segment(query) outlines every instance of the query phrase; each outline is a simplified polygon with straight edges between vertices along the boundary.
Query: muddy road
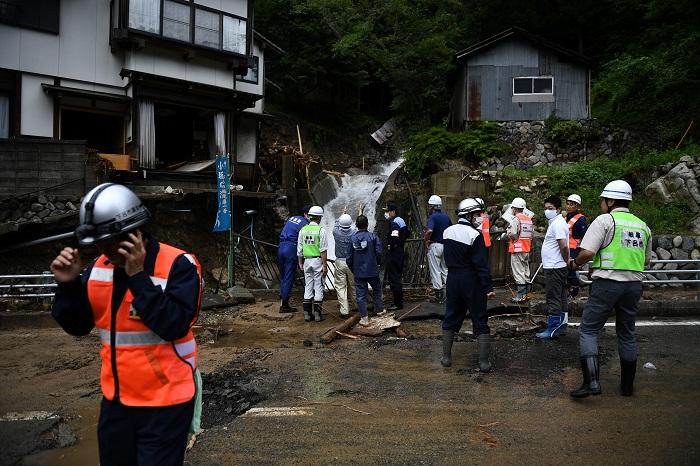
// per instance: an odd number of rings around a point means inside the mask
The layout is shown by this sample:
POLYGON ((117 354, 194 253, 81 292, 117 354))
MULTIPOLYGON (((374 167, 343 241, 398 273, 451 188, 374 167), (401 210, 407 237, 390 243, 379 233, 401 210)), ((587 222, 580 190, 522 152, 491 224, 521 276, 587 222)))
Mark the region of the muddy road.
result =
MULTIPOLYGON (((409 339, 397 339, 392 333, 380 338, 340 339, 325 347, 318 343, 318 335, 339 321, 330 315, 323 323, 304 323, 301 314, 279 315, 275 305, 265 302, 244 307, 233 315, 224 312, 204 314, 199 331, 200 367, 205 375, 203 432, 195 440, 185 460, 191 465, 276 464, 699 464, 700 452, 700 325, 638 326, 640 357, 635 396, 625 399, 616 393, 620 373, 613 328, 607 328, 601 340, 603 396, 577 401, 569 400, 568 391, 580 383, 577 353, 578 331, 571 327, 567 336, 551 342, 540 342, 530 333, 495 341, 495 373, 477 373, 476 343, 465 330, 454 347, 453 367, 444 369, 440 365, 440 320, 405 321, 401 326, 412 335, 409 339), (648 361, 657 366, 655 370, 640 367, 648 361)), ((56 328, 0 330, 0 387, 0 442, 3 453, 1 464, 50 465, 97 465, 96 431, 99 398, 98 337, 73 338, 56 328), (38 410, 58 414, 78 440, 73 446, 37 451, 40 443, 31 438, 48 434, 21 428, 6 418, 10 412, 23 413, 38 410)))

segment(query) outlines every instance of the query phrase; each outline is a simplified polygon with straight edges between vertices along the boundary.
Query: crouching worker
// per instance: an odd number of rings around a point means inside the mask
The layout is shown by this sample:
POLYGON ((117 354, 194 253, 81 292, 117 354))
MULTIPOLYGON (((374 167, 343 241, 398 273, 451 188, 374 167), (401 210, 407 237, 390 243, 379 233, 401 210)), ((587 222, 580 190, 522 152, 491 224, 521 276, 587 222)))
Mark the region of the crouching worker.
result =
POLYGON ((442 324, 443 336, 443 355, 440 363, 446 367, 451 366, 451 351, 455 334, 459 332, 468 310, 471 314, 473 333, 477 338, 479 350, 479 367, 482 372, 490 372, 491 364, 489 360, 492 341, 488 324, 487 300, 495 297, 491 280, 487 250, 477 224, 483 210, 482 204, 473 198, 467 198, 460 202, 457 213, 459 219, 458 223, 447 228, 443 234, 445 257, 448 270, 447 281, 447 295, 445 316, 442 324))
POLYGON ((383 314, 382 288, 379 277, 379 266, 381 259, 382 244, 377 236, 367 231, 368 225, 368 218, 364 215, 359 215, 356 220, 357 231, 352 236, 352 252, 348 259, 348 265, 354 275, 358 310, 361 317, 360 325, 367 326, 369 322, 367 307, 368 284, 372 287, 374 295, 374 308, 376 313, 383 314))
POLYGON ((198 430, 199 414, 193 419, 197 401, 201 403, 201 379, 196 368, 197 347, 191 328, 198 316, 202 291, 201 266, 193 255, 157 240, 141 229, 150 219, 149 212, 136 195, 123 185, 107 183, 96 187, 84 197, 80 210, 80 225, 75 233, 81 246, 95 245, 101 255, 85 269, 78 249, 65 247, 49 266, 58 285, 51 314, 68 333, 75 336, 88 335, 95 326, 99 331, 102 358, 101 385, 103 394, 98 429, 99 460, 101 465, 183 464, 188 432, 192 426, 198 430))

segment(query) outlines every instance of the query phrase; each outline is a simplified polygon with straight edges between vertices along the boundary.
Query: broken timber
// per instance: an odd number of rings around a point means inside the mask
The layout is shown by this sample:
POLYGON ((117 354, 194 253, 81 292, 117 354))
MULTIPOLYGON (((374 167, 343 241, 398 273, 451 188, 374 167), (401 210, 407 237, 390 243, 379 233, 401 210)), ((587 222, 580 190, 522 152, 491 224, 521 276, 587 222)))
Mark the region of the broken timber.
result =
POLYGON ((338 333, 345 333, 356 324, 359 322, 360 318, 359 314, 357 314, 347 319, 337 326, 330 329, 323 334, 320 339, 323 344, 327 344, 333 341, 337 337, 338 333))

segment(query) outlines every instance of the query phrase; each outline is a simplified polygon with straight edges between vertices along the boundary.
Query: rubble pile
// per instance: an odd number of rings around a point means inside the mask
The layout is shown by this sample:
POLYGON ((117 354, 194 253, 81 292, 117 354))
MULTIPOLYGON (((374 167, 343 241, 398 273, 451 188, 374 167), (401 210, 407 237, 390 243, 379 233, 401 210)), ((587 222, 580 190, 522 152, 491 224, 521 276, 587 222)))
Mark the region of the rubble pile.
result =
POLYGON ((258 369, 235 361, 221 369, 208 374, 202 374, 203 383, 202 396, 202 428, 207 428, 229 422, 249 409, 256 404, 266 399, 265 395, 257 391, 254 385, 254 378, 256 374, 266 372, 266 369, 258 369))

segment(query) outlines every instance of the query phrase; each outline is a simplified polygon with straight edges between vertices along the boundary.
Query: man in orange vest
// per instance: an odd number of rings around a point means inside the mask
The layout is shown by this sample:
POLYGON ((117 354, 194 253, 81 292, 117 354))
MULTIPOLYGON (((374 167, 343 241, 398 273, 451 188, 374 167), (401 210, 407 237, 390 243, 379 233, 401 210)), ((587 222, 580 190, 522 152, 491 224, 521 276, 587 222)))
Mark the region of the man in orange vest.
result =
MULTIPOLYGON (((587 230, 587 221, 585 216, 580 212, 580 208, 582 201, 581 197, 577 194, 572 194, 567 198, 566 205, 566 219, 569 230, 569 240, 570 258, 575 259, 579 254, 581 242, 587 230)), ((568 275, 569 290, 568 299, 570 301, 576 298, 579 292, 579 281, 577 271, 571 270, 568 275)))
MULTIPOLYGON (((486 210, 486 206, 483 199, 478 197, 474 199, 482 206, 482 211, 480 215, 481 221, 479 228, 481 233, 484 240, 485 245, 488 251, 491 245, 490 228, 490 219, 489 215, 486 210)), ((487 257, 488 260, 488 254, 487 257)))
POLYGON ((107 183, 95 187, 84 197, 80 211, 80 224, 75 233, 81 246, 95 245, 101 255, 85 269, 78 249, 65 247, 49 266, 58 285, 52 315, 67 333, 76 336, 88 335, 96 326, 101 342, 101 386, 103 394, 98 430, 99 459, 101 465, 183 464, 189 426, 198 429, 199 415, 193 417, 196 409, 201 407, 201 378, 197 369, 197 346, 191 329, 197 318, 201 303, 202 273, 200 264, 192 254, 160 242, 141 229, 150 219, 150 213, 134 193, 122 185, 107 183))
POLYGON ((517 294, 510 300, 514 302, 524 302, 529 299, 527 295, 530 278, 529 259, 533 234, 533 223, 531 218, 524 213, 527 204, 523 198, 515 197, 511 204, 511 208, 512 218, 505 234, 509 239, 509 252, 511 255, 511 269, 517 288, 517 294))

